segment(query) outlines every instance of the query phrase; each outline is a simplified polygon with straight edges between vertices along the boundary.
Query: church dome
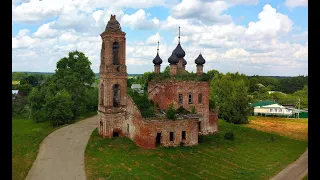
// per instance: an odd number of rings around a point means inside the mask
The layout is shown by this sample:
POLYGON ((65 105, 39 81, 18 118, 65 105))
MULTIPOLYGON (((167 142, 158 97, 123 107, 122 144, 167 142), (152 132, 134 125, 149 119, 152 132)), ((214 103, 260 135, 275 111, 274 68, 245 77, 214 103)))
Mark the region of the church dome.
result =
POLYGON ((202 65, 205 64, 205 59, 202 57, 201 52, 198 57, 195 59, 195 63, 198 65, 202 65))
POLYGON ((175 53, 176 52, 172 52, 172 55, 168 58, 168 62, 171 64, 177 64, 179 60, 175 53))
POLYGON ((184 67, 187 63, 187 62, 183 57, 182 60, 183 65, 184 67))
POLYGON ((177 57, 179 58, 183 58, 185 56, 185 52, 182 48, 180 43, 180 41, 174 51, 177 57))
POLYGON ((160 57, 158 53, 157 53, 156 57, 153 59, 153 63, 156 65, 160 65, 162 63, 162 59, 160 57))

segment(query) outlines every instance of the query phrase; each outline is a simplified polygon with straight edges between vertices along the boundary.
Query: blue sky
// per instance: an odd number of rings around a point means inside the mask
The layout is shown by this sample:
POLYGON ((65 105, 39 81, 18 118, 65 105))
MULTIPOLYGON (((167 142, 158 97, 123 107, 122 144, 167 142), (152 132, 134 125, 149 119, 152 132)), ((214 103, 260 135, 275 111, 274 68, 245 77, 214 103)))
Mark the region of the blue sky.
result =
POLYGON ((150 1, 146 0, 134 1, 125 0, 113 1, 93 0, 89 1, 55 0, 30 1, 26 0, 14 0, 12 6, 13 15, 12 28, 12 59, 13 71, 22 71, 53 72, 56 66, 56 62, 67 55, 69 51, 78 50, 84 52, 90 59, 94 73, 99 71, 101 40, 100 35, 104 30, 111 14, 116 14, 117 18, 121 25, 122 29, 126 34, 127 43, 126 60, 128 73, 142 73, 153 70, 152 61, 156 54, 156 42, 160 40, 160 56, 163 60, 162 71, 168 64, 167 60, 177 43, 178 29, 181 25, 181 45, 186 52, 187 70, 195 71, 194 60, 201 51, 206 61, 204 71, 215 69, 221 72, 238 72, 247 74, 292 76, 303 75, 308 75, 308 2, 301 0, 227 0, 223 1, 197 0, 188 0, 176 1, 158 0, 150 1))

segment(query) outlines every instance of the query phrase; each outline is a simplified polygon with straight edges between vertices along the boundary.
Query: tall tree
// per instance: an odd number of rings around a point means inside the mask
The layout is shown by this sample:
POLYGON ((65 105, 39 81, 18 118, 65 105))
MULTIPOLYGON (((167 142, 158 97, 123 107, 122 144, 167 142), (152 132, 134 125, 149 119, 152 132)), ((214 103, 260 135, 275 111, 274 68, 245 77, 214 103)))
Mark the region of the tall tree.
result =
POLYGON ((229 122, 235 123, 239 124, 248 122, 248 115, 249 111, 248 106, 248 101, 247 88, 244 81, 243 77, 239 76, 239 74, 234 74, 228 73, 225 75, 215 75, 210 84, 210 100, 214 103, 213 107, 219 107, 219 117, 229 122))
POLYGON ((74 113, 78 115, 80 106, 82 106, 85 101, 85 94, 87 89, 91 87, 95 79, 95 75, 90 67, 91 63, 84 53, 78 51, 74 51, 69 53, 68 57, 63 58, 57 62, 57 68, 54 77, 55 82, 58 88, 61 89, 65 88, 71 96, 74 103, 74 113))

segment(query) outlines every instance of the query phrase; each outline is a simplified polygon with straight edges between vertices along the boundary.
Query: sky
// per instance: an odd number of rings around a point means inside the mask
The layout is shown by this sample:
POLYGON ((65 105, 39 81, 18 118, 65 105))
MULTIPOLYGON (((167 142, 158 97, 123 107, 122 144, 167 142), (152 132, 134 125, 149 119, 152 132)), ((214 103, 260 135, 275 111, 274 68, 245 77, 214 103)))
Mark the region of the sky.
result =
POLYGON ((222 1, 210 0, 84 0, 12 0, 12 71, 49 72, 55 72, 56 64, 62 57, 67 57, 69 52, 77 50, 83 52, 92 63, 91 67, 95 73, 99 73, 100 53, 102 41, 100 34, 104 31, 111 14, 115 15, 126 35, 126 62, 128 74, 142 74, 147 71, 152 72, 154 68, 152 61, 157 54, 157 41, 160 41, 159 54, 162 60, 161 71, 169 64, 168 59, 178 43, 178 34, 180 25, 180 43, 187 55, 183 58, 187 60, 186 70, 196 72, 196 65, 194 61, 201 52, 206 62, 204 66, 204 72, 214 69, 222 73, 235 72, 243 73, 250 76, 254 75, 267 76, 289 76, 308 75, 308 0, 226 0, 222 1))

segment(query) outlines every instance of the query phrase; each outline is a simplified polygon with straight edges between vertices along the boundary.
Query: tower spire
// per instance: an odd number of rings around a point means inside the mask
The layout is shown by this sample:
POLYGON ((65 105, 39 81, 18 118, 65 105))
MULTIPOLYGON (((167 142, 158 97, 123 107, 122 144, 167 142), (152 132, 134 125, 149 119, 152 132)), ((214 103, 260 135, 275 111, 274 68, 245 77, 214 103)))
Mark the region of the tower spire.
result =
POLYGON ((157 55, 159 52, 159 41, 156 43, 158 44, 157 49, 157 55))
POLYGON ((178 36, 179 40, 179 44, 180 42, 180 25, 179 28, 179 38, 178 36))

